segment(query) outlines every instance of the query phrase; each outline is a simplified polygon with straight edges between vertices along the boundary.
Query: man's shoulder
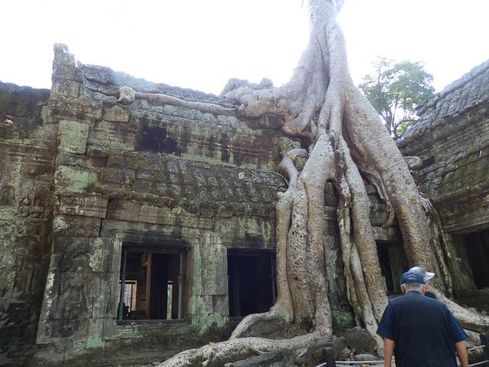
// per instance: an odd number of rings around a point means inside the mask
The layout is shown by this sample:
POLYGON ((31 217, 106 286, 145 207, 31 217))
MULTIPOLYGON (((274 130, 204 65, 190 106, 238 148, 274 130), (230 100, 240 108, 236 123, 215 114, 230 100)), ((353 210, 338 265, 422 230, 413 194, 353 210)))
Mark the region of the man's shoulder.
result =
POLYGON ((390 299, 389 302, 394 305, 409 302, 417 302, 421 300, 425 297, 420 293, 416 292, 409 292, 390 299))
POLYGON ((407 304, 411 304, 426 305, 426 307, 438 308, 443 310, 447 308, 444 304, 437 300, 426 296, 420 293, 416 292, 411 292, 413 293, 409 293, 390 299, 389 301, 393 307, 407 304))

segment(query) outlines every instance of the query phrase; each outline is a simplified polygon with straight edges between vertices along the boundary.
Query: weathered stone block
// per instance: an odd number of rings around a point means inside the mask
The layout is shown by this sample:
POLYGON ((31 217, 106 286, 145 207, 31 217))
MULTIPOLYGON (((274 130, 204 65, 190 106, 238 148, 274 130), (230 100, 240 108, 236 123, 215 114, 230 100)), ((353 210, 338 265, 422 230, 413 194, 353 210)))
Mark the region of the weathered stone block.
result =
POLYGON ((59 213, 64 214, 84 216, 101 218, 105 218, 107 210, 108 198, 98 194, 90 194, 86 195, 59 195, 59 213))
POLYGON ((54 95, 62 95, 68 97, 75 97, 75 98, 79 96, 80 88, 80 83, 76 82, 77 81, 61 79, 52 85, 51 94, 54 95))
POLYGON ((101 149, 92 146, 88 148, 87 153, 88 162, 93 166, 96 167, 103 167, 106 165, 107 157, 107 153, 101 149))
POLYGON ((56 215, 53 219, 53 233, 60 236, 65 236, 80 237, 84 236, 91 237, 98 237, 100 232, 101 222, 100 218, 94 217, 79 216, 65 215, 56 215))
POLYGON ((96 272, 106 272, 111 271, 109 267, 111 258, 111 251, 110 244, 108 239, 100 238, 90 238, 89 241, 89 267, 91 271, 96 272))
POLYGON ((370 335, 366 330, 361 328, 357 326, 341 334, 345 339, 348 346, 350 350, 353 350, 357 353, 364 353, 375 354, 376 346, 376 342, 373 336, 370 335))
POLYGON ((212 299, 213 311, 215 314, 220 315, 224 317, 228 317, 229 315, 229 298, 227 294, 225 295, 212 295, 212 299))
POLYGON ((74 119, 82 121, 89 121, 87 122, 100 121, 102 118, 102 102, 90 100, 84 98, 68 97, 64 95, 57 95, 49 100, 49 109, 50 115, 54 116, 58 119, 74 119))
MULTIPOLYGON (((53 70, 52 81, 53 79, 52 91, 53 95, 58 93, 62 93, 66 92, 66 85, 74 82, 76 74, 76 63, 73 55, 68 52, 68 48, 64 45, 56 44, 54 48, 55 52, 55 56, 53 62, 53 70)), ((76 93, 74 96, 78 96, 79 85, 77 82, 78 86, 76 93)))
POLYGON ((85 155, 69 153, 61 151, 59 151, 55 162, 56 166, 74 166, 85 169, 89 169, 88 163, 86 159, 85 155))
POLYGON ((134 150, 135 140, 135 133, 133 128, 127 126, 130 125, 121 124, 117 122, 102 121, 96 125, 94 129, 92 139, 98 143, 103 145, 111 149, 134 150))
POLYGON ((103 118, 105 121, 116 122, 128 122, 129 120, 130 115, 129 108, 125 106, 122 106, 118 104, 114 104, 116 105, 105 105, 104 108, 103 118))
POLYGON ((53 69, 53 73, 52 78, 55 80, 63 79, 70 80, 75 80, 75 77, 76 69, 74 64, 66 65, 68 64, 58 64, 54 70, 53 69))
POLYGON ((372 228, 375 240, 384 241, 392 241, 397 242, 401 241, 401 239, 400 234, 398 229, 393 227, 387 227, 373 226, 372 228))
POLYGON ((201 240, 195 245, 192 258, 193 276, 192 298, 191 303, 192 323, 199 327, 201 333, 205 331, 214 324, 220 326, 224 325, 227 321, 229 311, 227 291, 228 286, 227 281, 227 249, 222 245, 218 233, 207 232, 201 240))
POLYGON ((185 227, 208 229, 212 228, 213 222, 211 219, 201 218, 190 213, 181 207, 176 207, 172 208, 153 205, 146 203, 141 203, 131 200, 119 200, 115 199, 110 201, 107 214, 107 218, 114 219, 147 223, 157 224, 174 225, 185 227))
MULTIPOLYGON (((90 360, 106 360, 104 353, 104 349, 107 342, 103 339, 104 325, 104 319, 90 319, 88 328, 87 337, 77 342, 76 347, 82 350, 86 350, 90 351, 91 356, 90 360)), ((84 366, 87 364, 83 362, 78 366, 84 366)), ((78 361, 78 358, 75 357, 74 360, 78 361)))
POLYGON ((228 290, 227 273, 227 249, 221 244, 221 240, 219 235, 215 233, 205 233, 203 242, 200 244, 201 270, 201 276, 203 287, 203 294, 208 295, 227 295, 228 290))
POLYGON ((62 272, 72 271, 83 271, 88 272, 89 270, 88 263, 89 265, 89 238, 83 237, 70 237, 56 236, 53 241, 53 247, 52 254, 60 256, 57 263, 51 264, 51 270, 54 266, 62 272))
POLYGON ((75 121, 69 120, 62 120, 59 124, 58 136, 60 142, 59 149, 66 152, 70 153, 81 154, 85 154, 88 137, 89 127, 87 124, 75 121))
MULTIPOLYGON (((94 288, 90 290, 91 292, 91 296, 94 298, 93 307, 91 311, 91 320, 102 319, 105 317, 109 317, 114 315, 109 315, 105 314, 106 296, 105 292, 109 291, 109 292, 113 291, 107 288, 107 282, 104 283, 101 278, 98 278, 98 284, 94 284, 94 288), (102 281, 104 284, 102 286, 102 281)), ((117 291, 117 287, 115 290, 117 291)))
POLYGON ((55 174, 54 179, 56 187, 56 191, 59 193, 81 193, 85 192, 90 185, 96 182, 98 178, 95 172, 84 169, 77 168, 69 166, 58 166, 55 174))
POLYGON ((44 299, 38 336, 38 341, 42 343, 50 342, 51 338, 66 337, 73 337, 86 335, 88 329, 93 303, 93 298, 91 294, 91 289, 97 288, 99 280, 92 277, 91 273, 84 272, 81 266, 75 262, 73 267, 68 271, 63 272, 55 271, 50 271, 47 278, 45 298, 44 299))
POLYGON ((65 346, 57 344, 47 344, 47 339, 43 336, 49 334, 44 330, 46 329, 40 325, 40 331, 38 334, 37 340, 36 353, 32 361, 31 365, 38 367, 65 367, 64 358, 64 352, 65 346))
POLYGON ((111 254, 109 266, 109 271, 108 278, 112 285, 114 289, 118 286, 120 270, 122 253, 122 240, 118 238, 110 237, 111 254), (117 274, 114 279, 113 274, 117 274))
POLYGON ((111 184, 115 185, 122 186, 124 182, 124 174, 122 169, 108 168, 104 168, 102 172, 101 178, 101 182, 104 184, 111 184))
POLYGON ((237 247, 242 247, 259 249, 275 249, 274 220, 270 218, 252 217, 248 215, 244 216, 235 216, 229 219, 225 219, 217 220, 214 229, 214 231, 221 234, 222 241, 226 246, 237 247))
POLYGON ((104 168, 102 172, 102 179, 101 179, 103 183, 110 183, 122 185, 126 183, 133 182, 135 179, 135 171, 129 168, 125 169, 109 168, 104 168))
POLYGON ((98 289, 93 291, 94 301, 91 319, 115 318, 117 312, 117 308, 119 300, 119 273, 107 273, 104 278, 100 278, 100 285, 98 289))

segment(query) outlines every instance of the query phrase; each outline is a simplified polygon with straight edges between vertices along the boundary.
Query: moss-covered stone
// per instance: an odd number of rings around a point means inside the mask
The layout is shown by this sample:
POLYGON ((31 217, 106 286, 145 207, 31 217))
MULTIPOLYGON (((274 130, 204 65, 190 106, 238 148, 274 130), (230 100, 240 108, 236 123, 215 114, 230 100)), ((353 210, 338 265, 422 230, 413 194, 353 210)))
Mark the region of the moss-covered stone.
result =
POLYGON ((69 166, 59 166, 56 171, 54 178, 55 183, 56 187, 56 191, 60 193, 81 193, 86 192, 90 185, 94 184, 98 180, 98 176, 95 172, 87 170, 69 166))
POLYGON ((89 126, 85 123, 82 123, 77 121, 65 120, 61 120, 59 124, 58 132, 59 142, 60 140, 59 149, 63 151, 70 153, 81 154, 85 154, 88 137, 89 126))
POLYGON ((192 317, 192 323, 201 335, 213 328, 222 328, 228 323, 229 319, 228 303, 227 264, 227 253, 226 248, 222 246, 220 236, 216 233, 206 232, 202 243, 196 245, 192 254, 192 262, 193 274, 190 304, 190 310, 192 317))
POLYGON ((353 315, 352 311, 332 310, 333 328, 335 334, 341 334, 342 331, 345 331, 350 329, 356 325, 353 315))

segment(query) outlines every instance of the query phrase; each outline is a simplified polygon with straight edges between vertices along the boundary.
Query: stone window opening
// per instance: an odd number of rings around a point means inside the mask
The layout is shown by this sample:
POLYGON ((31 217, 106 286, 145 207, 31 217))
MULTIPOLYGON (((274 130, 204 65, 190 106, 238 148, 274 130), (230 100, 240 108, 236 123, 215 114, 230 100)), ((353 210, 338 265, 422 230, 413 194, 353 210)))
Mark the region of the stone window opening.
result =
POLYGON ((468 262, 472 270, 473 280, 476 288, 479 289, 489 288, 489 229, 487 229, 482 231, 470 233, 463 236, 468 262))
POLYGON ((238 249, 228 249, 228 277, 229 313, 230 317, 243 317, 249 314, 256 313, 266 312, 272 307, 276 300, 275 265, 275 253, 270 251, 250 251, 238 249))
POLYGON ((122 246, 121 269, 119 283, 120 295, 117 316, 117 321, 132 320, 183 320, 185 277, 185 269, 186 251, 176 248, 156 248, 148 246, 122 246))
POLYGON ((407 270, 407 259, 401 243, 395 242, 377 241, 377 252, 381 269, 381 273, 384 279, 387 295, 396 295, 401 293, 400 284, 400 277, 402 273, 407 270))

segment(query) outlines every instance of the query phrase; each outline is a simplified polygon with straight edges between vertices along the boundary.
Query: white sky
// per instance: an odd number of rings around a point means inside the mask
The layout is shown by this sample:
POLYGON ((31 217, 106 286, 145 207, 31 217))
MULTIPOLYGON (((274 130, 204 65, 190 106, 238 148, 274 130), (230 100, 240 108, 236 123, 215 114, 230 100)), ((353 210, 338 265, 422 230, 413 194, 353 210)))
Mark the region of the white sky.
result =
MULTIPOLYGON (((272 79, 277 86, 288 80, 306 44, 308 27, 306 9, 300 0, 5 0, 0 0, 0 81, 46 88, 50 87, 51 67, 54 42, 66 43, 81 63, 101 65, 152 81, 219 94, 229 77, 235 77, 258 83, 263 76, 272 79)), ((421 61, 435 78, 435 86, 438 90, 489 58, 489 0, 347 0, 338 18, 345 34, 351 71, 357 85, 363 75, 371 71, 371 65, 377 55, 398 60, 421 61)))

